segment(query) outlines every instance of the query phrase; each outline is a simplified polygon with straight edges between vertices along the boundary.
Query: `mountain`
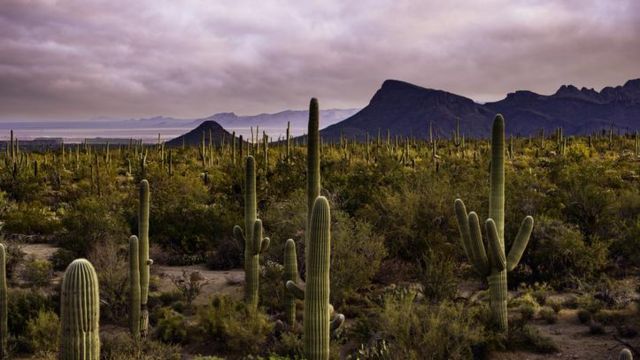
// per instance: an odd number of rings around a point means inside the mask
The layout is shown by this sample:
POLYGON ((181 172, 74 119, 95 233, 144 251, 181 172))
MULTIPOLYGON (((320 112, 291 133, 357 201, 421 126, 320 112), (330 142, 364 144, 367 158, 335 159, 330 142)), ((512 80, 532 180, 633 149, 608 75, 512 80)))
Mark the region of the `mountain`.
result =
MULTIPOLYGON (((286 110, 276 113, 270 114, 266 113, 248 116, 239 116, 234 113, 219 113, 203 119, 194 120, 194 124, 211 120, 218 123, 228 130, 243 134, 246 136, 250 134, 250 127, 254 128, 259 127, 264 130, 273 138, 284 136, 288 122, 290 123, 292 135, 300 135, 306 132, 308 119, 308 110, 286 110)), ((359 110, 355 109, 328 109, 320 111, 321 126, 326 126, 337 123, 355 114, 359 110)))
POLYGON ((640 124, 640 79, 628 81, 622 86, 604 88, 599 92, 593 89, 579 89, 571 85, 564 85, 551 95, 542 95, 529 91, 523 90, 508 94, 503 100, 484 104, 479 104, 468 98, 441 90, 429 89, 398 80, 386 80, 372 98, 368 105, 351 117, 341 122, 330 126, 321 131, 323 138, 330 140, 339 138, 341 134, 348 137, 364 138, 367 133, 374 137, 380 130, 385 137, 388 129, 392 135, 414 136, 424 138, 428 137, 429 124, 432 124, 434 136, 449 137, 459 121, 461 130, 466 136, 477 137, 484 137, 488 135, 493 118, 496 113, 502 113, 507 121, 507 133, 525 135, 537 133, 543 128, 548 133, 559 126, 564 127, 565 134, 585 134, 611 127, 624 130, 635 130, 640 124))
POLYGON ((200 145, 204 133, 208 145, 210 136, 211 133, 214 145, 219 145, 224 137, 226 143, 232 139, 232 134, 225 130, 221 125, 214 121, 209 120, 201 123, 194 129, 167 142, 166 145, 172 147, 182 146, 183 142, 186 146, 193 145, 200 145))

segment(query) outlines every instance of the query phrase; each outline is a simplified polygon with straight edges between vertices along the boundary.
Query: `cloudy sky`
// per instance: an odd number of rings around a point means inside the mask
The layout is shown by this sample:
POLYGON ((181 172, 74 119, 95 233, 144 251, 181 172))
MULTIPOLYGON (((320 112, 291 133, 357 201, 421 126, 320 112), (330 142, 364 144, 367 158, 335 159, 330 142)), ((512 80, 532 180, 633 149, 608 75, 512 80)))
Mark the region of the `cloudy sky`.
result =
POLYGON ((385 78, 393 78, 458 93, 480 101, 497 100, 515 89, 528 89, 547 94, 566 83, 595 88, 623 84, 627 79, 640 77, 640 0, 487 0, 479 1, 393 0, 289 0, 179 0, 0 0, 0 120, 45 119, 83 119, 101 116, 118 117, 141 117, 161 114, 178 117, 198 117, 224 111, 246 114, 304 108, 312 96, 318 97, 322 108, 363 107, 385 78))

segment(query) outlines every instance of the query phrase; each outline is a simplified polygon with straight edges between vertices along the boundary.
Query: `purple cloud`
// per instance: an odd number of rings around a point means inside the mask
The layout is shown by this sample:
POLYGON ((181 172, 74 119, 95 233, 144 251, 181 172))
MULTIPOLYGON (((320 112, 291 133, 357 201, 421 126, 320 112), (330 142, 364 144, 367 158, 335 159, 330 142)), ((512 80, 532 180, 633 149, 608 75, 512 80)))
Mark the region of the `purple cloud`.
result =
POLYGON ((76 119, 97 116, 147 116, 159 114, 183 117, 202 116, 225 110, 245 114, 305 107, 310 96, 319 97, 322 107, 362 107, 385 78, 396 78, 465 95, 479 101, 496 100, 513 90, 524 88, 548 94, 564 83, 597 88, 640 77, 640 2, 633 0, 605 1, 587 0, 543 1, 529 0, 447 1, 374 0, 350 2, 336 0, 295 2, 280 0, 250 1, 84 0, 3 0, 0 4, 0 119, 76 119))

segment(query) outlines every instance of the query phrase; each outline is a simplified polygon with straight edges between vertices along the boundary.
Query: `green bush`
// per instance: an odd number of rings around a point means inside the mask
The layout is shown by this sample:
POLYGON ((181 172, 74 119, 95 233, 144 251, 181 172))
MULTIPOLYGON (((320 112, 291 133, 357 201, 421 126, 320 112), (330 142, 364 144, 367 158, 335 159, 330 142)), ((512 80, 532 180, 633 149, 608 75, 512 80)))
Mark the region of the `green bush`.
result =
POLYGON ((553 324, 557 322, 557 314, 551 307, 545 306, 540 309, 539 314, 540 318, 546 322, 548 324, 553 324))
POLYGON ((423 293, 428 300, 435 303, 445 300, 451 300, 456 296, 458 280, 454 273, 457 265, 450 253, 438 253, 431 249, 418 260, 418 270, 419 280, 423 288, 423 293))
POLYGON ((124 243, 130 234, 120 213, 119 204, 115 203, 116 199, 111 199, 107 197, 86 197, 78 200, 70 210, 63 216, 62 221, 64 230, 60 237, 60 246, 72 252, 78 257, 86 257, 89 252, 100 243, 109 243, 113 244, 124 243))
POLYGON ((272 326, 266 315, 257 310, 247 306, 242 302, 237 302, 226 296, 214 297, 211 304, 199 309, 197 316, 197 330, 201 335, 204 341, 212 342, 218 346, 220 351, 236 355, 261 354, 268 337, 272 330, 272 326))
POLYGON ((101 359, 108 360, 182 360, 181 348, 177 345, 164 344, 160 342, 147 339, 140 341, 134 340, 128 333, 122 332, 118 332, 114 334, 106 333, 101 333, 101 359))
POLYGON ((526 253, 522 258, 521 262, 525 267, 519 267, 519 271, 514 272, 514 280, 530 283, 537 282, 546 282, 557 287, 561 287, 573 285, 572 278, 592 279, 603 270, 607 262, 607 248, 603 243, 595 242, 590 245, 585 242, 577 227, 543 216, 537 218, 526 253))
POLYGON ((4 228, 7 232, 28 235, 52 235, 59 231, 61 227, 60 220, 55 212, 50 210, 48 207, 36 202, 29 203, 18 203, 11 207, 7 212, 4 218, 5 223, 4 228))
POLYGON ((28 320, 25 339, 28 347, 32 353, 44 353, 55 352, 58 348, 58 335, 60 331, 60 324, 59 319, 56 313, 48 310, 40 310, 36 317, 28 320))
POLYGON ((415 301, 415 293, 408 293, 385 297, 384 307, 381 311, 379 324, 383 339, 387 341, 390 351, 396 358, 409 359, 431 359, 472 358, 476 347, 484 343, 484 328, 477 320, 473 312, 458 304, 454 304, 446 301, 436 305, 426 305, 415 301))
POLYGON ((371 284, 371 280, 378 271, 382 260, 386 255, 386 251, 383 238, 374 232, 371 225, 363 221, 349 218, 347 214, 338 210, 332 212, 333 223, 332 228, 331 279, 331 296, 334 303, 340 304, 345 297, 371 284))
POLYGON ((160 308, 157 323, 155 330, 156 337, 161 341, 166 343, 177 344, 184 342, 187 337, 187 323, 183 316, 169 308, 160 308))
POLYGON ((43 287, 49 285, 53 275, 53 269, 52 265, 49 261, 31 258, 25 262, 24 267, 21 274, 22 279, 26 282, 32 286, 39 287, 43 287))

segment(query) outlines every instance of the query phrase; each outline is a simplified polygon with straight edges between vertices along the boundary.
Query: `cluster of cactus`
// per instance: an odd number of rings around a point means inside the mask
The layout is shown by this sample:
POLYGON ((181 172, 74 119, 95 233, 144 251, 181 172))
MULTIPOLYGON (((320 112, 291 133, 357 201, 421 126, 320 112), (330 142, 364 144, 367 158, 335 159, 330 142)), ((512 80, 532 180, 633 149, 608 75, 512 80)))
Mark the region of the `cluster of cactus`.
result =
POLYGON ((485 228, 488 239, 488 249, 486 249, 482 239, 482 234, 478 216, 475 212, 468 213, 462 200, 456 198, 455 205, 455 210, 462 241, 463 249, 477 272, 488 279, 492 318, 499 329, 506 332, 508 328, 507 313, 507 272, 512 270, 517 266, 528 243, 533 227, 533 217, 527 216, 523 221, 509 253, 505 255, 504 225, 505 177, 504 173, 505 141, 505 127, 504 120, 501 115, 497 115, 494 121, 492 131, 489 212, 489 217, 485 223, 485 228))
POLYGON ((76 259, 66 269, 62 283, 61 298, 61 330, 59 360, 98 360, 100 356, 100 347, 99 326, 100 308, 98 279, 95 270, 90 262, 84 259, 76 259))
POLYGON ((263 238, 262 223, 257 217, 256 178, 255 161, 252 156, 247 156, 246 160, 245 177, 244 202, 244 231, 240 226, 236 225, 233 230, 234 236, 238 242, 244 242, 245 297, 245 301, 252 306, 257 306, 258 302, 259 278, 259 266, 260 254, 265 252, 268 248, 270 242, 268 238, 263 238))

